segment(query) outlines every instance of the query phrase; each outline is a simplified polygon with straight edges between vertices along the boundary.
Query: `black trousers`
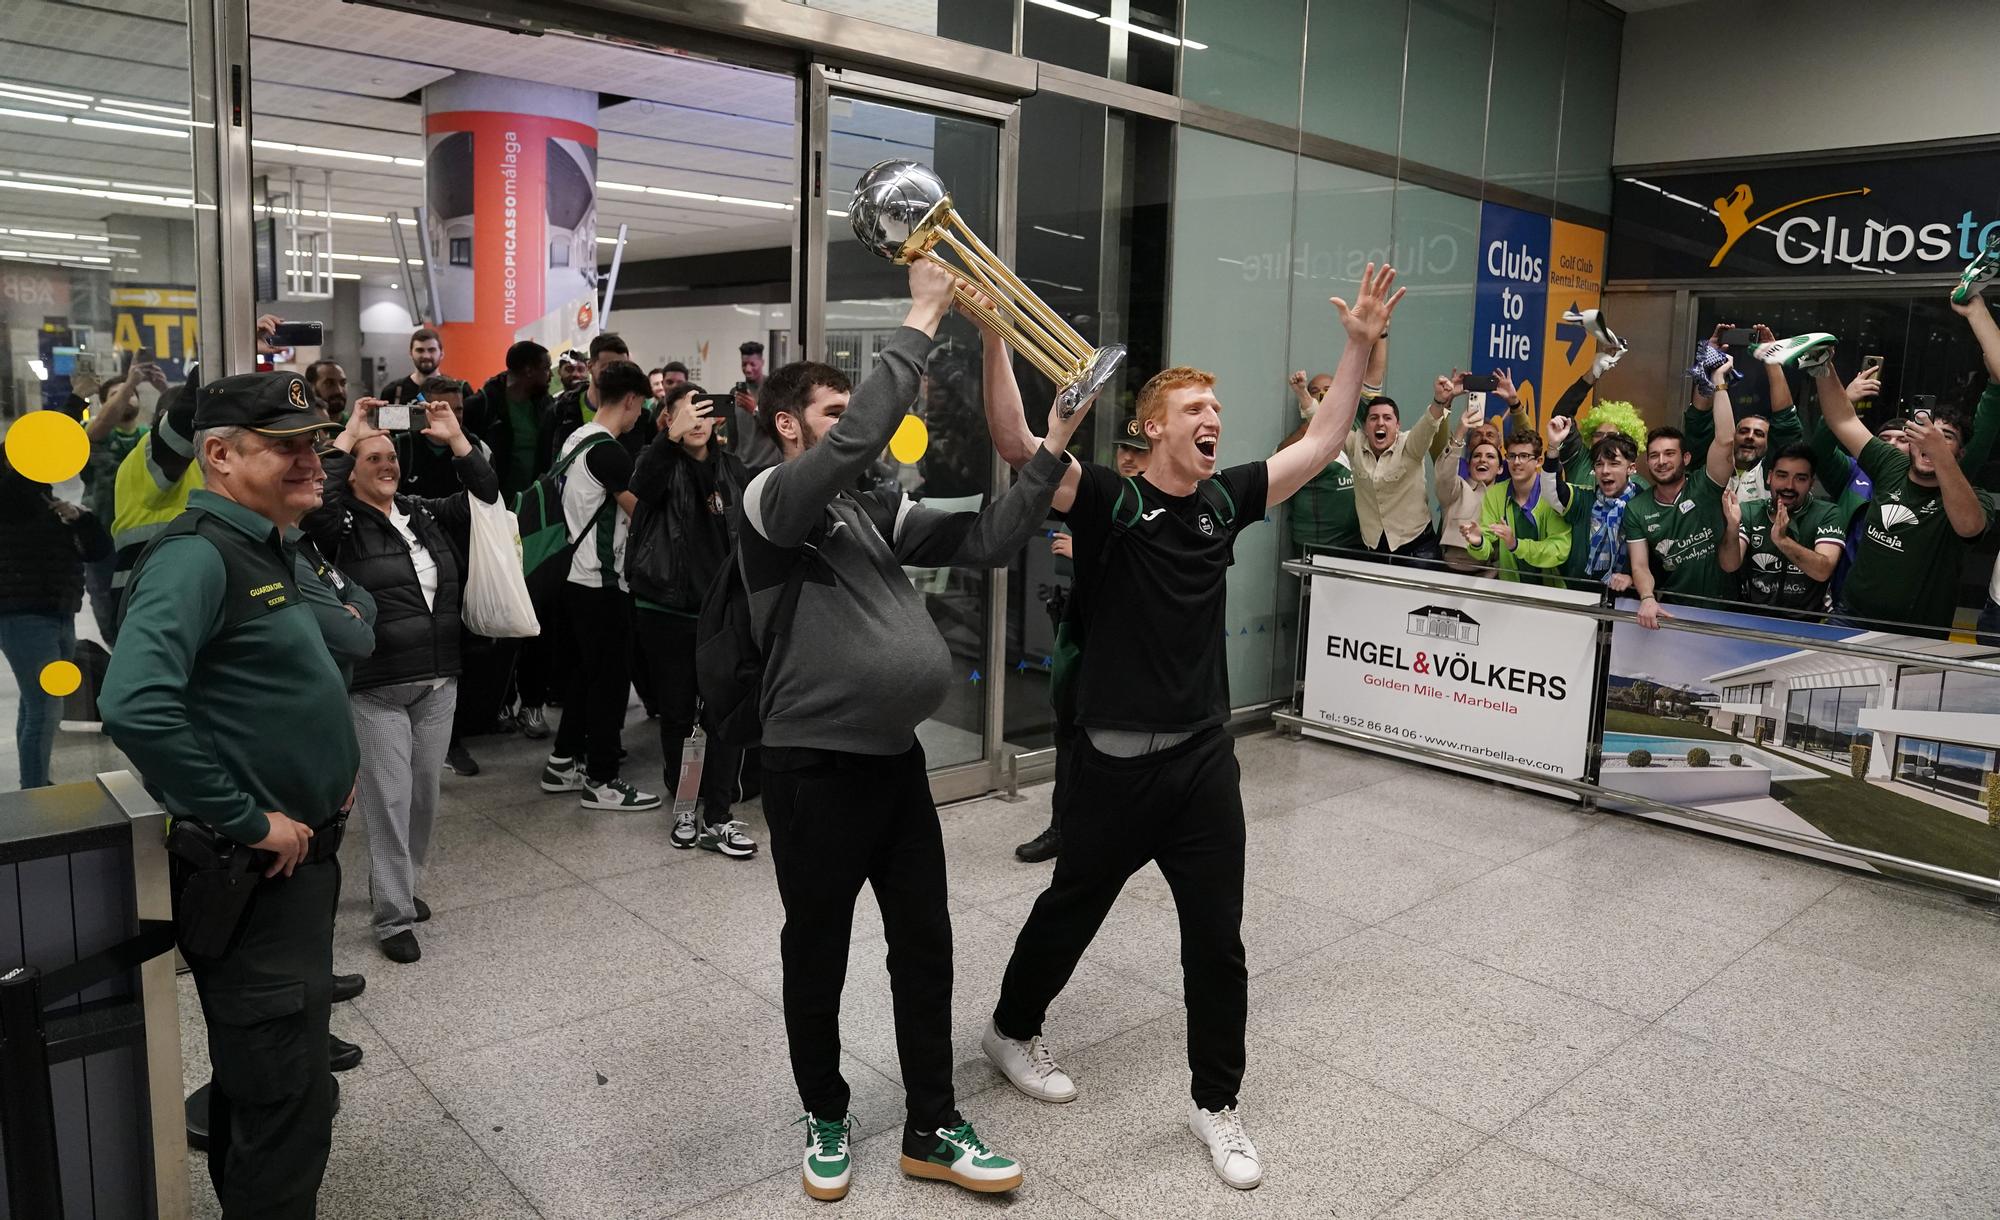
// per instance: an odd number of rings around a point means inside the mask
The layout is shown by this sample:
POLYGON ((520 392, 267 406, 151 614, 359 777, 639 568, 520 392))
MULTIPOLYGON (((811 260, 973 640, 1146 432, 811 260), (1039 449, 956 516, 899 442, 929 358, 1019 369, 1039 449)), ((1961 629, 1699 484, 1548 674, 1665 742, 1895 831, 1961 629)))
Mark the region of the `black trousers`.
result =
POLYGON ((1071 766, 1075 756, 1075 742, 1079 732, 1077 726, 1061 712, 1057 710, 1053 733, 1053 744, 1056 754, 1051 792, 1051 827, 1061 834, 1066 804, 1073 798, 1074 782, 1071 776, 1071 766))
POLYGON ((562 588, 564 628, 572 640, 576 656, 569 673, 563 712, 553 753, 558 757, 583 759, 588 780, 600 784, 618 776, 622 729, 627 708, 631 674, 631 595, 613 586, 600 588, 567 583, 562 588))
POLYGON ((764 804, 776 877, 785 912, 782 934, 783 1002, 792 1067, 803 1106, 821 1120, 840 1120, 848 1112, 849 1088, 840 1071, 839 1015, 855 903, 863 882, 872 885, 884 919, 897 1044, 911 1126, 924 1131, 955 1122, 951 1041, 952 961, 944 850, 920 744, 897 756, 880 756, 791 748, 763 748, 764 804))
MULTIPOLYGON (((341 876, 337 858, 298 867, 292 876, 261 879, 245 913, 236 948, 219 960, 187 955, 206 1023, 212 1071, 209 1172, 225 1220, 312 1220, 331 1144, 334 1087, 328 1060, 332 967, 331 939, 341 876)), ((185 864, 174 858, 174 888, 178 894, 185 864)))
POLYGON ((1245 1065, 1247 966, 1240 933, 1244 898, 1245 829, 1238 766, 1228 733, 1214 727, 1171 749, 1130 759, 1105 756, 1079 730, 1072 744, 1071 794, 1062 811, 1063 846, 1050 886, 1039 898, 1017 938, 993 1020, 1007 1037, 1023 1039, 1040 1034, 1049 1004, 1063 989, 1128 878, 1151 860, 1157 862, 1173 893, 1180 924, 1192 1099, 1208 1110, 1235 1104, 1245 1065))
MULTIPOLYGON (((699 701, 695 670, 696 618, 684 615, 642 608, 635 610, 637 645, 657 701, 666 797, 671 801, 678 779, 682 749, 697 722, 699 701)), ((711 723, 701 718, 708 735, 701 788, 701 801, 704 823, 713 826, 728 821, 735 794, 742 751, 720 745, 714 737, 711 723)))

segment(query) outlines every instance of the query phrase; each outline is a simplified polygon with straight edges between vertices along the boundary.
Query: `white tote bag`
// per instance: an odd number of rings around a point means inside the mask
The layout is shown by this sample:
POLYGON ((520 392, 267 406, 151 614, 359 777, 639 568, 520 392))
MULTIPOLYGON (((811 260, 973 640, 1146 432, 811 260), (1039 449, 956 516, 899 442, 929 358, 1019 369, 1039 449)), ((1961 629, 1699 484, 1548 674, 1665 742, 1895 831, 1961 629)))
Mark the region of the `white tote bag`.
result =
POLYGON ((462 596, 461 615, 463 625, 474 634, 496 639, 539 636, 540 628, 523 575, 520 541, 516 516, 500 501, 489 503, 467 492, 471 510, 467 570, 462 596))

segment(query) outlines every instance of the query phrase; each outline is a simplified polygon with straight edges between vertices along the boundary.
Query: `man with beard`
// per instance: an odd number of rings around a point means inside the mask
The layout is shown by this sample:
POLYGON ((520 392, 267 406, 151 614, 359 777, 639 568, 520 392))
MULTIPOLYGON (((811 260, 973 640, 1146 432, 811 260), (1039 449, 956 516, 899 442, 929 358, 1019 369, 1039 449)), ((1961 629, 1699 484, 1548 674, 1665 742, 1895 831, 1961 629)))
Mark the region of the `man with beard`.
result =
POLYGON ((1783 610, 1824 614, 1829 604, 1828 587, 1844 551, 1845 523, 1838 505, 1813 496, 1815 465, 1810 447, 1795 443, 1776 456, 1768 480, 1769 500, 1743 500, 1733 491, 1724 494, 1724 518, 1731 526, 1718 551, 1724 572, 1739 573, 1742 601, 1783 610))
POLYGON ((390 404, 405 404, 417 402, 430 378, 438 373, 442 359, 442 343, 438 332, 430 327, 420 327, 411 336, 409 347, 412 372, 388 385, 378 396, 390 404))
MULTIPOLYGON (((1806 439, 1801 413, 1796 409, 1782 363, 1764 363, 1768 385, 1769 416, 1744 413, 1737 418, 1734 433, 1734 472, 1729 485, 1742 505, 1769 499, 1769 470, 1776 454, 1806 439)), ((1693 371, 1697 388, 1684 417, 1683 426, 1689 452, 1704 452, 1717 427, 1707 408, 1705 368, 1712 367, 1716 354, 1723 353, 1720 334, 1732 324, 1718 324, 1693 371)), ((1778 344, 1774 332, 1761 323, 1754 327, 1757 351, 1778 344)))
POLYGON ((1734 422, 1725 384, 1731 362, 1725 361, 1714 370, 1712 404, 1716 433, 1709 446, 1703 470, 1690 472, 1684 433, 1672 427, 1654 428, 1647 438, 1646 463, 1653 484, 1650 493, 1636 495, 1627 503, 1620 528, 1628 546, 1633 583, 1640 599, 1637 614, 1641 627, 1657 630, 1660 617, 1674 617, 1661 609, 1658 594, 1709 603, 1733 597, 1733 581, 1719 563, 1720 542, 1727 528, 1722 509, 1723 494, 1734 471, 1734 422))
POLYGON ((343 367, 333 360, 318 360, 308 366, 304 374, 308 388, 333 422, 344 422, 348 408, 348 379, 343 367))
POLYGON ((739 349, 742 380, 733 387, 727 431, 727 438, 738 456, 754 473, 775 465, 784 458, 781 449, 765 435, 758 422, 759 400, 765 377, 765 349, 763 344, 754 340, 744 342, 739 349))

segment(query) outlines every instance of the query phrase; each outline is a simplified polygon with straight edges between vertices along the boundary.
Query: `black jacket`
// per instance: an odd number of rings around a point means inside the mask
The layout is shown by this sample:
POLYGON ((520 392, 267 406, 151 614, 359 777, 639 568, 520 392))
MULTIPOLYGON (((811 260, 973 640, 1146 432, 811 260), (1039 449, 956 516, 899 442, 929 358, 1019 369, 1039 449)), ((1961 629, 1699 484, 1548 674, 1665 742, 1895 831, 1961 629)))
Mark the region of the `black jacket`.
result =
POLYGON ((73 523, 64 523, 55 513, 49 485, 31 481, 0 460, 0 614, 29 613, 71 616, 81 609, 84 590, 84 560, 98 560, 112 552, 111 538, 97 516, 85 510, 73 523))
POLYGON ((433 557, 438 567, 438 586, 433 605, 426 605, 407 543, 383 513, 354 497, 349 485, 355 459, 337 448, 322 455, 326 476, 323 505, 305 518, 303 529, 346 575, 369 592, 377 604, 375 652, 357 665, 351 688, 357 690, 460 674, 460 607, 470 515, 467 493, 491 502, 498 498, 498 478, 477 449, 454 462, 460 481, 470 492, 430 499, 397 494, 395 504, 411 518, 412 531, 433 557))
POLYGON ((468 398, 465 404, 465 423, 468 433, 476 436, 488 446, 495 469, 503 475, 501 486, 510 501, 551 466, 554 447, 554 399, 545 393, 533 403, 537 422, 536 467, 524 480, 517 471, 507 478, 514 437, 506 390, 506 374, 502 372, 487 380, 477 393, 468 398))
POLYGON ((752 476, 743 461, 712 443, 704 460, 697 461, 663 431, 647 446, 634 468, 630 489, 638 502, 627 547, 627 579, 635 595, 655 604, 690 613, 698 611, 704 594, 728 558, 744 489, 752 476))

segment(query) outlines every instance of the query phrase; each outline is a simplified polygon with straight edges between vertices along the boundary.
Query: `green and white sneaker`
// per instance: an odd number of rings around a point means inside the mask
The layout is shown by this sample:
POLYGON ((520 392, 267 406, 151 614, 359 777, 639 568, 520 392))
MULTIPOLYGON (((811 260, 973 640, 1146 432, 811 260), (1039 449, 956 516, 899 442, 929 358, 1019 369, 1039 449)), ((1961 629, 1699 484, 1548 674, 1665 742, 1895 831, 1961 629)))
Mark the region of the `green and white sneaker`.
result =
POLYGON ((1831 356, 1838 337, 1828 333, 1816 332, 1757 345, 1752 348, 1752 355, 1767 364, 1799 367, 1806 370, 1815 369, 1831 356))
POLYGON ((2000 276, 2000 233, 1988 239, 1984 247, 1965 269, 1950 298, 1954 304, 1965 305, 1978 292, 1981 286, 2000 276))
POLYGON ((901 1169, 908 1176, 950 1182, 975 1192, 994 1193, 1012 1190, 1022 1185, 1023 1173, 1019 1163, 988 1148, 969 1124, 961 1119, 955 1127, 926 1131, 905 1128, 901 1169))
POLYGON ((587 809, 619 811, 645 811, 659 808, 662 802, 658 795, 642 792, 621 778, 615 777, 601 784, 594 784, 586 778, 581 781, 580 805, 587 809))
POLYGON ((837 1122, 821 1121, 808 1112, 796 1122, 806 1126, 808 1143, 803 1162, 803 1183, 805 1191, 811 1198, 829 1201, 841 1199, 848 1193, 852 1172, 850 1149, 852 1114, 837 1122))
POLYGON ((540 778, 540 787, 544 792, 557 793, 581 790, 585 784, 581 767, 575 759, 551 755, 547 760, 540 778))

